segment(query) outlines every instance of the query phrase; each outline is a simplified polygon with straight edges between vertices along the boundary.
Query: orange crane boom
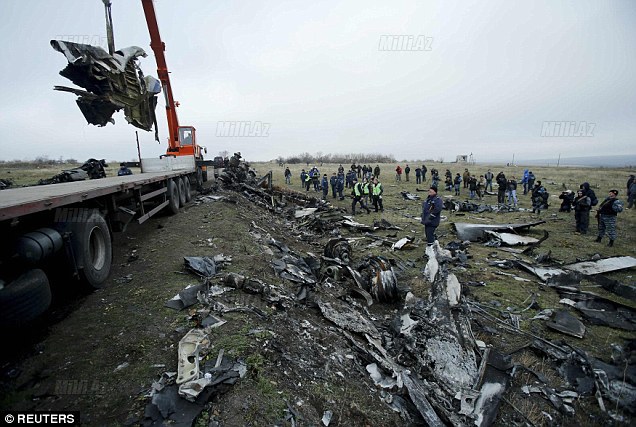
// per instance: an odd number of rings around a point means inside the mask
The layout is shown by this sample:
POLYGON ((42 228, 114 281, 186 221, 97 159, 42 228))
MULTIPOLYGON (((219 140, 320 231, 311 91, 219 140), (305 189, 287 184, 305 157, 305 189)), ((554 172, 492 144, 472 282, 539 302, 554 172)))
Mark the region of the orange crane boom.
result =
POLYGON ((180 126, 179 123, 176 108, 179 104, 174 101, 165 54, 165 43, 161 40, 153 0, 141 0, 148 28, 151 41, 150 45, 156 57, 158 77, 162 84, 165 99, 168 128, 169 133, 167 155, 179 156, 184 155, 194 155, 195 159, 203 159, 201 148, 195 141, 195 135, 196 129, 192 126, 180 126))

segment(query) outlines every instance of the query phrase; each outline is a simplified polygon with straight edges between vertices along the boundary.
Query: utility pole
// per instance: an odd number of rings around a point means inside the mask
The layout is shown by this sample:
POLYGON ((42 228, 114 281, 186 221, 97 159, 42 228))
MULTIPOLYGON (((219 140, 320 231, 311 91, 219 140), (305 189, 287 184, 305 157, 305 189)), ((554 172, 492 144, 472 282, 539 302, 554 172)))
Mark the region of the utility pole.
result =
POLYGON ((560 161, 560 152, 558 158, 557 163, 557 167, 559 167, 560 161))
POLYGON ((140 148, 138 136, 138 133, 139 132, 135 131, 137 147, 138 155, 138 157, 140 165, 141 165, 141 159, 140 148))

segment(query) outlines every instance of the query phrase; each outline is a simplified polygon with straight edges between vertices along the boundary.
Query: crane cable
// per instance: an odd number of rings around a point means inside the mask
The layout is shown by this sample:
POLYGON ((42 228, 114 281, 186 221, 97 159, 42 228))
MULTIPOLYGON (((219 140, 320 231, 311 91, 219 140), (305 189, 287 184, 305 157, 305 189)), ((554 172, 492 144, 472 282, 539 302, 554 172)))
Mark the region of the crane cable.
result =
POLYGON ((115 53, 114 36, 111 9, 111 0, 102 0, 104 4, 105 8, 106 23, 107 37, 109 53, 111 56, 115 53))

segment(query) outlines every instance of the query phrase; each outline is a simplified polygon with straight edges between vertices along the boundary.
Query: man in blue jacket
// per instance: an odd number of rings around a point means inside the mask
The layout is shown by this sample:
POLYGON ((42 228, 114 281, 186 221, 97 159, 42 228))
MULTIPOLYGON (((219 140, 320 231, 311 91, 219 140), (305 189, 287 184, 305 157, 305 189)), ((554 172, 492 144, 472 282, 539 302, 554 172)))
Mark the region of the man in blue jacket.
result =
POLYGON ((432 245, 435 240, 435 230, 439 225, 441 212, 443 208, 443 203, 441 199, 437 194, 438 188, 432 185, 428 191, 428 197, 423 203, 422 208, 421 223, 424 224, 427 243, 428 246, 432 245))
POLYGON ((328 192, 329 186, 327 175, 328 174, 324 174, 321 183, 322 191, 323 195, 322 199, 325 200, 326 200, 328 192))
POLYGON ((332 191, 332 197, 335 198, 336 198, 337 185, 338 180, 335 171, 330 178, 330 183, 332 191))
POLYGON ((339 200, 344 200, 345 198, 343 194, 343 192, 345 185, 345 178, 344 173, 339 172, 337 176, 337 193, 338 191, 339 200))

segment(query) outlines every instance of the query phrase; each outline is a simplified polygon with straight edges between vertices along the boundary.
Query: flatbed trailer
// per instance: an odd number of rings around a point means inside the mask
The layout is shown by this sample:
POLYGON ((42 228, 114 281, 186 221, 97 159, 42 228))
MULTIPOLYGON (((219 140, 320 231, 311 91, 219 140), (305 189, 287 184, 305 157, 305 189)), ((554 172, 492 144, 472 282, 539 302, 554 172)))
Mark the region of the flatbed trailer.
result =
MULTIPOLYGON (((0 191, 0 221, 3 221, 43 211, 49 210, 83 202, 100 197, 139 192, 143 195, 143 190, 148 186, 158 182, 165 182, 169 179, 181 176, 184 172, 153 172, 134 175, 130 175, 48 185, 16 188, 0 191)), ((159 206, 163 207, 167 205, 168 199, 159 206)), ((165 193, 164 189, 161 193, 165 193)))
MULTIPOLYGON (((82 181, 0 190, 0 234, 2 242, 0 249, 0 328, 25 325, 49 309, 52 297, 49 279, 50 273, 67 273, 92 288, 100 288, 109 276, 112 258, 112 232, 124 231, 132 220, 142 223, 161 210, 175 215, 191 198, 192 188, 202 184, 201 170, 188 160, 185 165, 177 164, 176 170, 165 170, 82 181)), ((154 159, 150 162, 155 170, 174 166, 163 158, 158 164, 154 159)))

